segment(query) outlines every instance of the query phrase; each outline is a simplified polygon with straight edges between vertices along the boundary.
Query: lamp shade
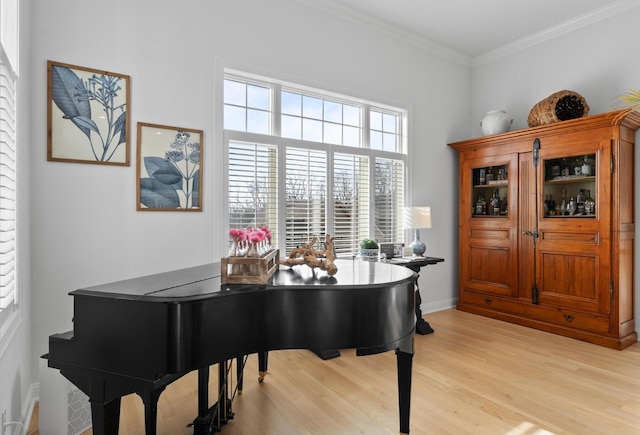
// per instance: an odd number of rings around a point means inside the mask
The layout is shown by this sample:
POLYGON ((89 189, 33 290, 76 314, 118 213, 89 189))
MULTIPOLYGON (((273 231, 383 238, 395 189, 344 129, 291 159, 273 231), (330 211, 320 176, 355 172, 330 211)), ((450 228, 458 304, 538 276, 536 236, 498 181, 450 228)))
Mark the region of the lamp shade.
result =
POLYGON ((415 207, 404 207, 403 212, 403 224, 404 228, 409 229, 417 229, 430 228, 432 227, 431 218, 431 210, 429 206, 419 206, 415 207))

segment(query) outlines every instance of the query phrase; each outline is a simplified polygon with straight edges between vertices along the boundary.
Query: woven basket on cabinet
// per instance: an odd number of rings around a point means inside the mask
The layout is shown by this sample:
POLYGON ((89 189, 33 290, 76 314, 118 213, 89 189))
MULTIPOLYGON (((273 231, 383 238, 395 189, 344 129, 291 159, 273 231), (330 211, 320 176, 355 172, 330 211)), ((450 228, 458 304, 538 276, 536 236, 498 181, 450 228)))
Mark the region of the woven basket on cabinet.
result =
POLYGON ((528 123, 529 127, 533 127, 587 116, 589 109, 587 102, 581 95, 576 92, 567 90, 563 90, 553 94, 536 104, 531 110, 528 117, 528 123))

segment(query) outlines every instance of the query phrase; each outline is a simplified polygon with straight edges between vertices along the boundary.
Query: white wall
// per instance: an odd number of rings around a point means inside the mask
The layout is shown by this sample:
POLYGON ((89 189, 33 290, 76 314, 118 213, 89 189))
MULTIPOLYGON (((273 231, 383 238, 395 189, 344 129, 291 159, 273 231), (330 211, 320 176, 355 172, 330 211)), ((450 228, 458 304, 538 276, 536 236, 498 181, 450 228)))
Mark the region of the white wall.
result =
POLYGON ((215 104, 220 97, 222 67, 228 66, 407 108, 411 111, 412 203, 432 205, 434 229, 422 232, 430 255, 445 257, 447 262, 423 270, 422 293, 426 307, 451 306, 457 294, 456 239, 457 179, 455 154, 446 143, 470 137, 470 67, 316 9, 294 0, 185 0, 181 1, 121 0, 33 0, 32 92, 34 109, 29 123, 32 130, 33 238, 33 371, 40 370, 41 394, 41 434, 55 433, 49 390, 59 388, 46 381, 52 369, 42 368, 36 357, 47 351, 49 335, 72 329, 72 298, 66 294, 75 288, 215 261, 227 250, 220 205, 222 175, 220 115, 215 104), (51 60, 131 75, 132 164, 129 168, 46 162, 46 60, 51 60), (200 213, 136 212, 135 183, 135 128, 137 121, 204 129, 204 211, 200 213))
MULTIPOLYGON (((630 89, 640 89, 640 58, 637 54, 640 35, 640 4, 610 18, 491 62, 473 67, 472 100, 473 136, 481 136, 479 121, 488 110, 498 108, 505 109, 514 118, 513 129, 528 128, 527 119, 529 112, 534 105, 554 92, 566 89, 578 92, 585 98, 590 107, 590 115, 610 111, 616 100, 616 96, 630 89)), ((636 221, 640 215, 640 152, 636 151, 636 188, 635 193, 636 221)), ((635 297, 635 318, 640 319, 640 298, 635 297)), ((640 239, 636 236, 636 253, 640 252, 640 239)), ((636 145, 640 147, 640 133, 636 133, 636 145)), ((640 264, 640 255, 636 255, 636 272, 640 264)), ((636 331, 640 331, 640 322, 636 321, 636 331)))

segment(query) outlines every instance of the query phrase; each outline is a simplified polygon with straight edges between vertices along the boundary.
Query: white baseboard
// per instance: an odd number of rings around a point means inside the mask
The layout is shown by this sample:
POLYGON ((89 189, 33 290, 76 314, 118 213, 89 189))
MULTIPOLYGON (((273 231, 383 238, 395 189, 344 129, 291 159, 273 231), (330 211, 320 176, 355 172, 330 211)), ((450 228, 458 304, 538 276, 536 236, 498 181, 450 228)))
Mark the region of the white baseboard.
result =
POLYGON ((445 300, 428 303, 422 303, 421 306, 423 313, 430 313, 452 308, 456 307, 459 298, 454 298, 449 300, 445 300))
POLYGON ((20 424, 16 424, 12 432, 7 432, 13 434, 27 435, 33 413, 34 407, 38 400, 39 396, 39 384, 34 382, 29 389, 21 407, 20 424))

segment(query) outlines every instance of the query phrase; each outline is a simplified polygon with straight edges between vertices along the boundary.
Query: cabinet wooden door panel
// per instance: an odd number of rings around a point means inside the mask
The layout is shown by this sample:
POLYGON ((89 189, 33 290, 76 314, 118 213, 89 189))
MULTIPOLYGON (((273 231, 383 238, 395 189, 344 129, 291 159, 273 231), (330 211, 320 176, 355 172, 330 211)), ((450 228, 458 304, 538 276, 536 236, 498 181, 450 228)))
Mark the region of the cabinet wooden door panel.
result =
POLYGON ((515 289, 512 280, 512 275, 504 271, 513 270, 511 263, 512 254, 508 248, 484 246, 470 245, 469 250, 470 254, 468 268, 468 281, 467 285, 471 288, 482 290, 486 292, 505 295, 511 295, 515 294, 515 289))
POLYGON ((604 281, 598 271, 604 268, 600 266, 600 256, 592 254, 573 254, 566 252, 542 252, 540 256, 540 287, 539 300, 541 305, 547 305, 605 314, 609 314, 609 281, 604 281))

